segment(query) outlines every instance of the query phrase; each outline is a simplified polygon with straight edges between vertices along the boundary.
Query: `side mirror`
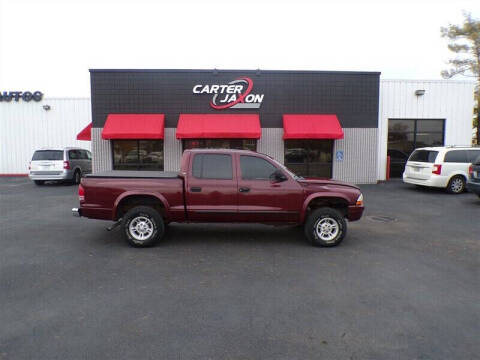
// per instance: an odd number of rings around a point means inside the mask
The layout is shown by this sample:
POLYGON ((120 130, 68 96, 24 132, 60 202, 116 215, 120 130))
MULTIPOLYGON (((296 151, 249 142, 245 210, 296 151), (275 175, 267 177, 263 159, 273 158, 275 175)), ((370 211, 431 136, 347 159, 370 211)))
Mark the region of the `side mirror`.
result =
POLYGON ((287 180, 287 178, 283 173, 283 172, 279 170, 275 170, 270 176, 270 181, 273 183, 277 183, 282 182, 287 180))

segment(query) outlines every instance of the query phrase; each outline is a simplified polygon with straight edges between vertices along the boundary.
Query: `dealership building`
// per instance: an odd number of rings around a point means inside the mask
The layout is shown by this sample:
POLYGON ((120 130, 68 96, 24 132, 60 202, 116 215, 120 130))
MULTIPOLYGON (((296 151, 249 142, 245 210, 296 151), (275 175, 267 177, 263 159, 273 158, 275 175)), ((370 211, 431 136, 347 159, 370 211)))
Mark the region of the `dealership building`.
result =
POLYGON ((423 146, 466 145, 471 144, 474 83, 465 81, 380 80, 380 72, 364 72, 230 70, 91 70, 91 99, 47 98, 25 101, 21 98, 0 100, 0 119, 3 130, 0 134, 0 174, 21 174, 27 172, 28 162, 34 150, 44 147, 78 146, 92 150, 94 172, 109 170, 178 170, 183 150, 194 148, 233 148, 254 150, 271 156, 300 175, 332 178, 360 184, 386 180, 388 154, 394 176, 394 166, 402 166, 414 148, 423 146))

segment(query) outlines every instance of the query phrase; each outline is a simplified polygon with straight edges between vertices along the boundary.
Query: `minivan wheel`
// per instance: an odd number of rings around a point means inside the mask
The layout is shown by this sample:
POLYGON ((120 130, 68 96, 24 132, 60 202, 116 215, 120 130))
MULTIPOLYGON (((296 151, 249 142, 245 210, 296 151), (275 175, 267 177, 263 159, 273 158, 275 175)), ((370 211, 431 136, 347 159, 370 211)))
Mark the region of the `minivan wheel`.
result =
POLYGON ((305 234, 308 240, 315 246, 330 247, 338 245, 345 237, 347 229, 347 225, 345 220, 341 213, 335 209, 326 207, 322 207, 315 210, 310 214, 304 226, 305 234))
POLYGON ((123 227, 126 241, 132 246, 137 247, 149 247, 154 245, 163 237, 165 230, 164 222, 160 214, 153 208, 145 206, 138 206, 129 210, 123 217, 123 227))
POLYGON ((35 185, 39 185, 37 186, 43 185, 45 181, 43 180, 34 180, 35 185))
POLYGON ((465 179, 461 176, 455 176, 450 179, 450 180, 447 186, 447 191, 452 194, 459 194, 465 191, 465 179))

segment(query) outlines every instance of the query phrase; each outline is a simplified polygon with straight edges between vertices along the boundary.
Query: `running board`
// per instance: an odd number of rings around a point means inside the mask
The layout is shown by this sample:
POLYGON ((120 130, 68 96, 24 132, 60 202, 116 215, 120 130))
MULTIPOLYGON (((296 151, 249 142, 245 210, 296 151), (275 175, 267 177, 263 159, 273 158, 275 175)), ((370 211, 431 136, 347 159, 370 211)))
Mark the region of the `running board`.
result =
POLYGON ((111 231, 120 225, 123 219, 121 217, 120 219, 115 222, 115 223, 105 229, 108 231, 111 231))

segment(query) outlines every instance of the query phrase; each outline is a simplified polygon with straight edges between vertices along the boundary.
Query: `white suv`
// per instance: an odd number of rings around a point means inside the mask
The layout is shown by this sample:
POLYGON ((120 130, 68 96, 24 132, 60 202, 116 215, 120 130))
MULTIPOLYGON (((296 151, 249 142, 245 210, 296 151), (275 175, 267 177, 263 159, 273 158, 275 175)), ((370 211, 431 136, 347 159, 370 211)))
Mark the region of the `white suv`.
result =
POLYGON ((406 164, 402 179, 406 183, 424 186, 444 188, 451 193, 457 194, 463 192, 468 178, 468 173, 469 165, 477 159, 480 155, 480 148, 452 146, 445 147, 428 147, 416 149, 410 156, 406 164))

